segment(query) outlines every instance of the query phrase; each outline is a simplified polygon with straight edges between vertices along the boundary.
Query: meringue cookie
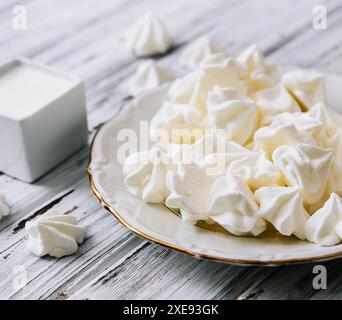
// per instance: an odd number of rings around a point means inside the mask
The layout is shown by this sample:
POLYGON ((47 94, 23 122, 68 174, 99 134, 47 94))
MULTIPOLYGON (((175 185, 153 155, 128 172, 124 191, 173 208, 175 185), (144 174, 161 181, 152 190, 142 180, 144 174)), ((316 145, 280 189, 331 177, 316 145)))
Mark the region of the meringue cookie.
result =
POLYGON ((336 193, 332 193, 329 199, 322 208, 315 212, 309 219, 306 225, 305 230, 306 236, 309 241, 319 244, 323 246, 332 246, 342 241, 342 199, 336 193))
POLYGON ((123 170, 125 178, 124 177, 124 182, 129 191, 147 203, 161 203, 165 200, 169 193, 169 192, 166 186, 166 175, 169 169, 172 168, 172 163, 165 151, 158 147, 154 147, 148 151, 137 152, 129 155, 124 165, 123 170))
POLYGON ((182 54, 180 60, 180 65, 187 67, 191 69, 195 69, 197 67, 202 63, 204 59, 213 54, 219 52, 210 42, 209 38, 203 36, 194 40, 189 44, 187 45, 182 54))
POLYGON ((6 216, 10 213, 10 209, 9 208, 6 204, 6 198, 4 194, 2 193, 0 193, 0 220, 5 216, 6 216))
POLYGON ((232 88, 226 88, 215 86, 212 91, 209 92, 207 102, 208 113, 207 118, 208 124, 217 129, 225 129, 227 138, 236 142, 242 145, 246 143, 252 136, 257 127, 259 119, 258 112, 254 101, 244 96, 239 92, 232 88))
POLYGON ((254 135, 255 147, 256 150, 263 150, 267 152, 269 156, 272 156, 274 150, 280 146, 285 145, 296 145, 302 143, 313 145, 317 145, 315 139, 307 132, 305 130, 299 129, 293 124, 287 124, 279 126, 275 126, 271 124, 272 125, 261 128, 256 131, 254 135))
POLYGON ((190 101, 191 104, 196 106, 205 113, 206 111, 206 105, 208 93, 215 87, 213 86, 229 87, 237 90, 245 94, 247 90, 247 82, 245 78, 245 70, 235 59, 231 58, 226 58, 223 63, 219 64, 202 65, 199 70, 199 76, 194 89, 192 97, 190 101))
POLYGON ((214 53, 204 58, 200 65, 202 67, 213 65, 222 65, 224 62, 228 57, 226 54, 222 53, 214 53))
POLYGON ((170 194, 165 203, 170 208, 180 209, 180 211, 184 220, 194 223, 200 220, 208 220, 209 200, 209 193, 215 180, 219 177, 215 175, 209 175, 205 166, 195 165, 186 165, 180 164, 176 172, 172 171, 168 172, 166 179, 167 184, 170 194))
POLYGON ((261 125, 268 125, 273 121, 274 117, 281 113, 286 112, 297 112, 301 111, 301 110, 298 104, 295 100, 288 92, 282 84, 279 84, 274 87, 258 91, 254 93, 253 97, 257 105, 259 110, 262 117, 261 125))
POLYGON ((291 124, 295 125, 297 129, 303 130, 311 134, 313 137, 320 133, 321 129, 322 131, 323 126, 321 122, 316 120, 306 113, 301 112, 297 112, 291 113, 286 112, 281 114, 280 114, 273 119, 272 125, 273 127, 277 127, 282 126, 287 124, 291 124))
POLYGON ((252 46, 241 52, 237 59, 240 63, 244 65, 247 71, 249 86, 249 93, 275 86, 279 82, 280 74, 276 66, 266 63, 263 55, 256 46, 252 46))
POLYGON ((287 185, 300 188, 303 195, 304 202, 307 204, 313 204, 321 199, 327 186, 329 173, 333 156, 333 149, 326 149, 312 145, 304 144, 299 144, 294 146, 287 145, 279 147, 273 152, 273 161, 279 168, 282 172, 284 181, 287 185))
POLYGON ((126 32, 124 39, 127 44, 134 52, 138 56, 143 56, 154 55, 164 53, 171 47, 171 38, 160 19, 152 13, 150 12, 143 15, 139 18, 136 21, 126 32))
POLYGON ((256 236, 262 233, 266 228, 265 220, 258 215, 258 207, 254 199, 253 194, 250 190, 247 185, 243 183, 241 179, 227 172, 227 175, 220 177, 215 182, 210 191, 210 198, 209 215, 211 219, 233 234, 238 236, 247 235, 251 235, 256 236))
POLYGON ((274 165, 271 161, 267 159, 265 152, 257 152, 240 159, 232 162, 228 170, 235 175, 240 177, 244 182, 248 184, 251 189, 254 190, 264 186, 276 186, 281 184, 281 173, 277 166, 274 165))
POLYGON ((54 211, 49 211, 33 221, 28 221, 25 226, 26 231, 28 232, 29 238, 27 248, 35 255, 40 257, 48 254, 53 257, 60 258, 64 256, 70 255, 76 252, 79 244, 81 244, 84 240, 85 234, 85 230, 83 227, 76 225, 77 222, 75 217, 58 213, 54 211))
POLYGON ((289 91, 295 98, 299 103, 304 111, 308 110, 314 105, 319 102, 326 102, 325 81, 324 77, 320 74, 314 71, 295 70, 283 74, 282 78, 282 82, 289 91))
POLYGON ((303 203, 303 199, 299 189, 298 188, 284 187, 262 187, 255 192, 255 197, 260 206, 260 215, 268 221, 282 234, 286 236, 290 236, 293 234, 300 239, 305 240, 305 226, 309 217, 309 215, 305 209, 303 203))
POLYGON ((190 104, 191 99, 197 83, 201 75, 201 73, 196 71, 191 73, 190 73, 183 77, 176 79, 169 88, 168 95, 170 101, 173 102, 180 104, 190 104))
POLYGON ((162 133, 166 133, 170 142, 177 143, 192 143, 203 136, 203 131, 206 127, 203 121, 203 116, 196 108, 191 105, 187 105, 165 102, 159 111, 155 115, 151 121, 150 126, 150 136, 157 141, 157 137, 162 133))
POLYGON ((331 171, 329 177, 329 191, 337 193, 340 196, 342 196, 342 129, 339 129, 334 136, 333 136, 328 139, 327 138, 327 143, 326 143, 328 148, 332 148, 334 151, 334 156, 332 162, 331 171))
POLYGON ((130 82, 130 91, 132 96, 136 96, 145 91, 157 88, 162 84, 174 78, 174 75, 170 71, 163 67, 162 67, 151 59, 140 64, 130 82))
POLYGON ((192 147, 192 152, 190 152, 194 155, 193 162, 200 163, 206 166, 208 174, 218 175, 223 174, 232 162, 253 154, 251 151, 232 141, 227 140, 224 134, 221 135, 216 134, 212 135, 206 135, 195 143, 192 147))
POLYGON ((322 103, 318 103, 312 107, 307 113, 310 116, 316 120, 322 123, 326 134, 327 136, 331 136, 335 135, 340 128, 342 128, 342 116, 326 105, 322 103))

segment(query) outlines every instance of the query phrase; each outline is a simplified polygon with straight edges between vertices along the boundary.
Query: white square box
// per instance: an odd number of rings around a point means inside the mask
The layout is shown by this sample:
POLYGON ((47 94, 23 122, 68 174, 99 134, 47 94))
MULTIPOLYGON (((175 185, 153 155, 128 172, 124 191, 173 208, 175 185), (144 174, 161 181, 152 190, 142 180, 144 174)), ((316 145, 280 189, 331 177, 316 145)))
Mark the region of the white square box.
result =
POLYGON ((88 135, 85 102, 85 95, 83 83, 78 79, 48 67, 24 58, 18 58, 0 66, 0 171, 27 182, 32 182, 54 167, 81 147, 86 144, 88 135))

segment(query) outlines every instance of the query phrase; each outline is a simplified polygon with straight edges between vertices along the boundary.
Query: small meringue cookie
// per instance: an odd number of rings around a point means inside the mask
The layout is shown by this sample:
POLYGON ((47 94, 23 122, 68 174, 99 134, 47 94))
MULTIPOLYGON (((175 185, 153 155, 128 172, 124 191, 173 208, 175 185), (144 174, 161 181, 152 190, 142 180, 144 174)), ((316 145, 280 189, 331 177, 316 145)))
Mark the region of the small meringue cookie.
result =
POLYGON ((325 85, 325 81, 324 77, 320 74, 314 71, 300 70, 296 70, 284 73, 282 77, 282 82, 289 91, 295 98, 299 103, 301 107, 304 111, 308 110, 317 103, 320 102, 325 103, 326 99, 325 85))
POLYGON ((236 59, 243 65, 244 65, 247 71, 249 86, 249 92, 251 93, 260 90, 273 87, 279 82, 280 78, 280 73, 276 66, 266 63, 263 55, 256 46, 251 46, 242 52, 236 59))
POLYGON ((275 126, 271 124, 270 126, 263 127, 257 130, 254 135, 255 146, 255 150, 265 150, 271 158, 274 150, 280 146, 285 145, 296 145, 302 143, 313 145, 317 144, 314 138, 307 132, 305 130, 299 129, 293 124, 287 124, 279 126, 275 126))
POLYGON ((173 164, 172 161, 162 148, 154 147, 148 151, 132 153, 127 158, 123 168, 124 177, 124 182, 129 191, 136 196, 140 198, 147 203, 161 203, 165 200, 169 193, 166 184, 166 175, 169 169, 171 169, 173 164))
POLYGON ((327 140, 326 145, 328 148, 332 148, 334 151, 334 156, 332 162, 331 171, 329 175, 329 181, 328 183, 330 192, 334 192, 338 194, 340 196, 342 196, 342 129, 339 129, 334 136, 333 136, 328 139, 327 140))
POLYGON ((256 91, 253 95, 254 100, 255 100, 259 110, 262 117, 261 126, 268 125, 273 121, 275 116, 284 112, 297 112, 301 111, 301 110, 298 104, 295 100, 288 92, 282 84, 275 85, 276 86, 262 90, 256 91))
POLYGON ((312 107, 307 113, 310 116, 316 120, 322 123, 326 134, 327 136, 331 136, 335 135, 340 128, 342 128, 342 115, 337 113, 326 105, 322 103, 318 103, 312 107))
POLYGON ((325 149, 317 146, 306 144, 299 144, 293 146, 287 145, 281 146, 276 149, 273 154, 273 162, 278 166, 282 173, 284 181, 288 186, 297 187, 301 190, 305 204, 313 204, 319 201, 323 196, 326 189, 333 155, 333 149, 325 149))
POLYGON ((126 44, 130 47, 137 56, 146 56, 159 54, 164 53, 171 47, 171 38, 160 19, 157 16, 150 12, 149 12, 139 17, 135 22, 126 32, 124 36, 124 40, 126 44))
POLYGON ((159 111, 154 116, 150 124, 150 135, 152 139, 156 140, 163 135, 168 138, 169 142, 178 143, 192 143, 194 142, 203 136, 206 126, 203 120, 203 116, 196 108, 191 105, 187 105, 165 102, 159 111))
POLYGON ((213 54, 218 52, 218 49, 213 46, 210 41, 208 37, 203 36, 194 40, 187 45, 182 54, 180 60, 180 65, 188 68, 193 69, 197 68, 207 57, 213 54))
POLYGON ((321 130, 323 126, 321 122, 316 120, 306 113, 301 112, 297 112, 291 113, 286 112, 281 114, 274 118, 272 125, 274 127, 282 126, 287 124, 291 124, 295 125, 297 129, 305 130, 313 136, 317 135, 321 130))
POLYGON ((170 194, 165 203, 167 207, 179 209, 184 220, 194 223, 200 220, 208 220, 209 200, 209 196, 210 190, 213 184, 218 177, 219 176, 207 174, 207 167, 193 164, 186 165, 180 164, 176 172, 172 171, 168 172, 166 180, 169 191, 170 189, 170 194))
POLYGON ((228 57, 226 54, 222 53, 215 53, 208 56, 201 62, 200 66, 203 67, 209 66, 212 65, 222 65, 224 62, 228 57))
POLYGON ((134 97, 146 91, 157 88, 162 84, 171 80, 174 79, 174 75, 170 71, 163 67, 158 64, 152 60, 147 60, 139 65, 134 75, 131 79, 130 84, 130 91, 132 96, 134 97))
POLYGON ((205 113, 206 111, 206 105, 208 93, 215 87, 213 86, 229 87, 238 90, 239 92, 246 93, 247 89, 247 82, 245 78, 245 70, 235 59, 231 58, 227 58, 224 62, 220 64, 204 65, 200 67, 199 72, 199 77, 196 83, 190 103, 196 106, 205 113))
POLYGON ((254 101, 246 97, 236 90, 232 88, 215 86, 212 91, 209 92, 207 102, 208 113, 207 118, 207 123, 216 129, 225 129, 226 133, 227 139, 232 140, 242 145, 249 141, 257 128, 259 118, 258 111, 254 101))
POLYGON ((170 101, 175 103, 182 104, 190 104, 196 85, 201 75, 201 73, 197 71, 193 71, 195 72, 190 73, 183 77, 176 79, 172 84, 169 89, 168 93, 168 97, 170 101))
POLYGON ((28 232, 29 238, 27 246, 30 252, 37 256, 41 257, 47 255, 49 255, 58 258, 76 253, 79 244, 83 243, 85 235, 85 230, 83 227, 76 225, 77 222, 75 217, 59 213, 51 210, 42 215, 33 221, 28 221, 25 226, 26 231, 28 232))
POLYGON ((10 213, 10 209, 6 204, 6 198, 4 194, 0 192, 0 220, 4 217, 8 215, 10 213))
POLYGON ((314 243, 320 244, 322 246, 332 246, 342 242, 342 199, 336 193, 332 193, 328 201, 324 205, 321 209, 317 210, 309 219, 306 225, 305 230, 306 236, 308 240, 314 243))
POLYGON ((266 228, 265 220, 258 215, 258 207, 253 196, 253 194, 245 183, 238 177, 230 173, 226 175, 218 178, 215 182, 210 191, 210 196, 209 217, 232 234, 240 236, 247 235, 251 235, 256 236, 262 233, 266 228))
POLYGON ((260 206, 260 215, 272 224, 282 235, 289 236, 294 235, 301 240, 305 240, 305 226, 309 218, 309 215, 305 209, 303 203, 303 199, 299 189, 297 188, 274 186, 276 187, 262 187, 255 192, 255 197, 260 206))
POLYGON ((281 173, 277 166, 276 166, 269 160, 264 152, 256 152, 241 159, 232 162, 228 170, 236 176, 240 177, 245 183, 247 183, 252 190, 255 190, 264 186, 277 186, 281 184, 281 173))

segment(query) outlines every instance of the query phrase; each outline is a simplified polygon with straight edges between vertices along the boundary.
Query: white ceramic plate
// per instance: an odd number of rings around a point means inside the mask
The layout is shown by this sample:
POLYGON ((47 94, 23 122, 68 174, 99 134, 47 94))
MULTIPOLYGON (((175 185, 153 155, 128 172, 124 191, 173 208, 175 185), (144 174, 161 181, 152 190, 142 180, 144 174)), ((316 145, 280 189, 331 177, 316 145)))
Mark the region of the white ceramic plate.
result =
MULTIPOLYGON (((257 238, 247 237, 238 237, 219 232, 210 231, 203 228, 185 223, 177 216, 164 206, 146 204, 127 191, 123 183, 122 165, 117 162, 117 152, 122 143, 117 141, 117 134, 121 129, 130 128, 139 132, 139 120, 150 120, 165 99, 166 88, 161 88, 145 95, 125 106, 118 116, 106 124, 96 134, 91 149, 91 158, 88 170, 91 187, 101 204, 115 216, 119 221, 136 234, 148 240, 172 249, 177 250, 198 257, 236 264, 255 265, 276 265, 333 259, 342 256, 342 244, 331 247, 322 247, 318 245, 288 237, 266 235, 257 238)), ((328 100, 332 107, 342 112, 342 77, 328 76, 327 81, 328 100)))

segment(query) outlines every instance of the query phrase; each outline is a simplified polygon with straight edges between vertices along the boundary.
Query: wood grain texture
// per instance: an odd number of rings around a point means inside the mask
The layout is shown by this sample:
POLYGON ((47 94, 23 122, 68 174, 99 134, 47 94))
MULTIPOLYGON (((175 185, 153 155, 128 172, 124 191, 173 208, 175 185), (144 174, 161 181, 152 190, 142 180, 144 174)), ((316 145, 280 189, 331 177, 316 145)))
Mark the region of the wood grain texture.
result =
MULTIPOLYGON (((326 263, 328 270, 328 290, 316 291, 312 289, 312 265, 270 268, 229 266, 209 261, 203 261, 150 244, 130 233, 111 216, 103 210, 91 194, 86 176, 86 166, 88 162, 88 148, 83 148, 31 186, 0 173, 0 189, 6 193, 11 210, 11 215, 0 221, 0 299, 170 299, 231 299, 342 298, 342 285, 340 273, 341 261, 333 261, 326 263), (25 248, 27 238, 23 227, 26 220, 34 218, 49 207, 75 215, 87 231, 87 239, 75 255, 58 260, 48 257, 40 259, 33 256, 25 248), (24 266, 27 272, 28 284, 18 291, 13 285, 17 275, 15 271, 18 266, 24 266)), ((20 54, 54 66, 77 75, 85 81, 86 87, 89 133, 89 141, 98 126, 112 118, 128 100, 127 81, 140 61, 119 41, 120 33, 140 14, 150 8, 162 17, 174 37, 174 48, 166 55, 158 58, 162 64, 170 66, 177 72, 185 72, 177 67, 177 60, 184 45, 201 34, 208 34, 216 44, 230 54, 235 55, 250 44, 255 43, 263 49, 272 61, 284 65, 297 65, 342 73, 342 45, 340 41, 342 26, 342 4, 339 0, 324 1, 328 8, 328 30, 319 31, 312 29, 312 7, 317 4, 315 0, 257 0, 229 0, 191 0, 185 1, 133 0, 102 1, 100 6, 97 0, 71 1, 36 0, 22 1, 28 10, 28 29, 23 31, 13 30, 11 23, 13 6, 17 4, 15 0, 3 0, 0 4, 0 62, 20 54)))

